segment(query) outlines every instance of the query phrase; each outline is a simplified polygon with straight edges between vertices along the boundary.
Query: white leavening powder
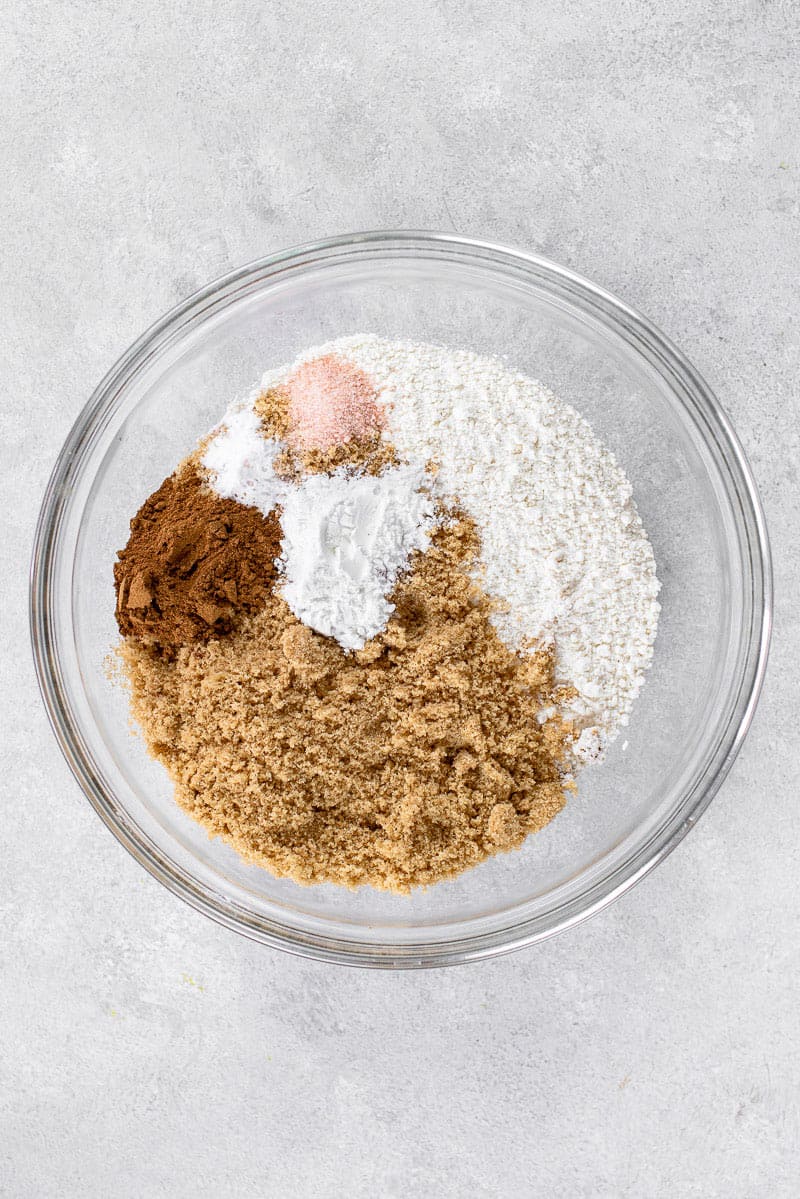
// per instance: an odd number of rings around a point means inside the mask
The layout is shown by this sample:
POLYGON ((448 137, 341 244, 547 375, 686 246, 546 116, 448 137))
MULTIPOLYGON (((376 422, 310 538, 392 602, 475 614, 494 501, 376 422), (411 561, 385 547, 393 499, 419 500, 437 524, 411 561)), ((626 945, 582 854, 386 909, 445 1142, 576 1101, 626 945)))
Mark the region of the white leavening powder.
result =
POLYGON ((282 497, 284 486, 274 473, 274 462, 281 449, 281 443, 276 439, 264 437, 259 416, 253 406, 254 395, 249 400, 231 405, 220 423, 212 433, 212 438, 201 459, 202 465, 210 472, 213 489, 222 497, 235 500, 244 505, 258 507, 266 517, 282 497))
MULTIPOLYGON (((218 495, 258 509, 266 516, 278 505, 283 533, 281 567, 284 578, 281 593, 294 614, 312 629, 336 639, 344 649, 358 649, 384 629, 394 608, 388 597, 414 550, 426 550, 434 522, 434 503, 429 492, 430 479, 419 465, 388 468, 379 476, 355 476, 342 467, 331 475, 310 475, 298 484, 285 482, 275 474, 274 463, 283 446, 280 441, 264 437, 260 418, 253 405, 257 392, 247 400, 232 405, 212 434, 201 460, 218 495)), ((263 386, 274 385, 276 372, 270 372, 263 386)))
POLYGON ((587 422, 540 383, 506 368, 500 361, 432 345, 393 342, 364 336, 340 339, 302 357, 334 352, 370 374, 389 413, 387 434, 404 460, 439 463, 436 485, 441 496, 457 499, 478 524, 482 542, 481 580, 487 592, 502 605, 494 620, 499 633, 510 647, 554 643, 558 681, 575 686, 579 696, 562 706, 584 731, 576 747, 584 761, 600 757, 607 743, 625 723, 652 657, 659 610, 653 553, 632 499, 631 487, 611 453, 598 442, 587 422))
POLYGON ((287 491, 283 503, 282 523, 285 582, 281 594, 297 617, 316 631, 336 639, 345 649, 358 649, 384 629, 394 608, 388 598, 400 572, 406 567, 413 550, 426 550, 434 520, 434 503, 425 490, 425 473, 417 466, 388 467, 380 476, 351 476, 342 468, 330 475, 312 475, 287 491))

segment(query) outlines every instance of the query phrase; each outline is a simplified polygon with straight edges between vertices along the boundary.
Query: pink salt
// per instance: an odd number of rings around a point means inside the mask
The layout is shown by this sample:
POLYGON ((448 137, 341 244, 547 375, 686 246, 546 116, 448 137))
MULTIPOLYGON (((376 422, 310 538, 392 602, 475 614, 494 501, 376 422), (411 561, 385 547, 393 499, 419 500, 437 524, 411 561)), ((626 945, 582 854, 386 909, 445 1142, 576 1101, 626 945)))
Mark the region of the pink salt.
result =
POLYGON ((330 354, 300 365, 288 379, 289 417, 293 440, 304 450, 323 449, 344 444, 353 439, 361 439, 380 430, 384 424, 384 412, 377 400, 375 388, 367 375, 349 362, 330 354))

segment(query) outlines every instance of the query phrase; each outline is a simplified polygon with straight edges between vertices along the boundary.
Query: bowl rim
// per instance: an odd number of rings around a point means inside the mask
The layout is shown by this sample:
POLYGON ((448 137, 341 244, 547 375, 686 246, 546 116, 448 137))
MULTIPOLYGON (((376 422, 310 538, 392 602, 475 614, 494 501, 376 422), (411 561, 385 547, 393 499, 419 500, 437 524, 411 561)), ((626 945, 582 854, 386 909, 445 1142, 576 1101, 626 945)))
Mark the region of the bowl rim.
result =
POLYGON ((37 680, 51 727, 72 773, 97 814, 138 863, 176 895, 218 923, 266 945, 303 956, 345 965, 405 968, 456 964, 507 953, 555 935, 593 916, 630 889, 673 851, 707 808, 730 770, 752 721, 766 670, 772 627, 773 589, 771 556, 765 518, 752 471, 733 427, 708 385, 679 349, 651 322, 620 299, 575 272, 533 252, 482 239, 441 232, 390 229, 351 233, 300 244, 257 259, 217 278, 169 310, 128 348, 97 385, 62 445, 45 491, 35 533, 30 569, 29 628, 37 680), (458 938, 382 947, 355 939, 313 934, 254 914, 203 883, 165 853, 122 810, 96 774, 72 718, 54 641, 49 585, 58 546, 58 532, 87 440, 113 408, 126 383, 167 347, 236 294, 286 273, 360 257, 378 258, 389 252, 410 257, 439 257, 546 279, 568 297, 577 298, 607 325, 613 325, 650 362, 680 382, 713 437, 715 464, 724 467, 739 503, 737 531, 743 531, 749 553, 744 562, 751 591, 750 625, 734 710, 706 766, 678 806, 634 853, 580 894, 543 913, 493 931, 458 938))

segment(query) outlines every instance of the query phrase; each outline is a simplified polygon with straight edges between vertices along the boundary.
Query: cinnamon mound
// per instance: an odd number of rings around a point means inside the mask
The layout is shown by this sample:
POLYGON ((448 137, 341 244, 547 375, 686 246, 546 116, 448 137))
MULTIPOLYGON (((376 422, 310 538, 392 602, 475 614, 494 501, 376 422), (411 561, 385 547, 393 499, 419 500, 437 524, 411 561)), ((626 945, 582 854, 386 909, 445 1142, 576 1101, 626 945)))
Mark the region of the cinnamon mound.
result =
POLYGON ((276 514, 266 518, 257 510, 218 496, 207 487, 192 464, 185 464, 161 484, 132 519, 130 537, 113 568, 117 598, 116 616, 121 635, 136 637, 147 650, 171 660, 180 647, 232 631, 239 616, 259 611, 270 594, 276 573, 275 561, 280 552, 280 526, 276 514))

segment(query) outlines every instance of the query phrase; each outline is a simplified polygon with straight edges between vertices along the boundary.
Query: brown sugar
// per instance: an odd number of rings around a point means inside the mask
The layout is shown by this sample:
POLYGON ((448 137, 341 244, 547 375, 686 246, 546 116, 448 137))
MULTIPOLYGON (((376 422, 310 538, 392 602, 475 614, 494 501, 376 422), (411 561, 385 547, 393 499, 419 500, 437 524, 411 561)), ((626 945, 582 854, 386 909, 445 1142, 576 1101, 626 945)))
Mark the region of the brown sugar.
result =
POLYGON ((378 434, 370 436, 355 438, 341 445, 332 446, 325 450, 315 449, 304 451, 298 455, 300 472, 302 475, 330 473, 342 466, 354 467, 362 474, 379 475, 386 467, 397 465, 398 458, 393 446, 378 434))
POLYGON ((536 716, 554 692, 552 657, 546 652, 518 656, 502 644, 491 623, 491 604, 469 575, 480 546, 473 522, 460 518, 446 521, 393 593, 395 611, 384 633, 353 655, 297 621, 279 594, 269 591, 256 611, 225 637, 182 646, 171 661, 130 638, 122 648, 134 711, 151 753, 165 764, 175 782, 178 802, 210 832, 234 846, 245 859, 302 883, 365 884, 401 892, 458 874, 498 851, 512 849, 554 817, 564 804, 564 755, 572 730, 557 721, 540 726, 536 716))
POLYGON ((265 436, 285 440, 290 432, 289 407, 289 397, 285 389, 274 387, 261 392, 254 402, 254 409, 260 417, 265 436))
POLYGON ((184 464, 147 499, 131 522, 130 539, 113 567, 117 598, 116 615, 121 634, 138 638, 151 650, 171 658, 180 646, 231 631, 238 617, 261 609, 271 591, 276 572, 275 561, 280 552, 280 527, 276 514, 264 519, 259 511, 219 497, 206 487, 193 464, 184 464))

